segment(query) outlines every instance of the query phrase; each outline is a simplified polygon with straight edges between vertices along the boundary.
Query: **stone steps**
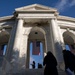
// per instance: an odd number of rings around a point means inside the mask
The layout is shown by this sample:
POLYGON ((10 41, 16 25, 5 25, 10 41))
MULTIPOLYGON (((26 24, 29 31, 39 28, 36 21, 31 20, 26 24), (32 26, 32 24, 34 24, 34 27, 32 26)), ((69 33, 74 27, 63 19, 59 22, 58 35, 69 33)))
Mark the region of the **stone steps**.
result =
MULTIPOLYGON (((10 74, 12 73, 5 74, 8 75, 44 75, 43 72, 45 70, 41 69, 28 69, 20 71, 17 73, 10 74)), ((61 70, 57 71, 59 72, 59 75, 65 75, 67 74, 63 71, 61 70)))
POLYGON ((3 56, 0 56, 0 75, 3 75, 2 66, 3 60, 3 56))
POLYGON ((3 75, 2 67, 0 67, 0 75, 3 75))
POLYGON ((3 57, 4 56, 0 56, 0 67, 2 67, 3 57))

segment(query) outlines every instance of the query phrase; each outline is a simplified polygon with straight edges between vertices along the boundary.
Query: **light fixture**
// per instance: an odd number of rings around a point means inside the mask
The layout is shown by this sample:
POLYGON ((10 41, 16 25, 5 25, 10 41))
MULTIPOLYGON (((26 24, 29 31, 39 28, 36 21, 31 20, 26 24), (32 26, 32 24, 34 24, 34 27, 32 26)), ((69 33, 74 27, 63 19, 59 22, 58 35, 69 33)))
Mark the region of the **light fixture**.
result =
POLYGON ((38 32, 35 32, 35 34, 38 34, 38 32))

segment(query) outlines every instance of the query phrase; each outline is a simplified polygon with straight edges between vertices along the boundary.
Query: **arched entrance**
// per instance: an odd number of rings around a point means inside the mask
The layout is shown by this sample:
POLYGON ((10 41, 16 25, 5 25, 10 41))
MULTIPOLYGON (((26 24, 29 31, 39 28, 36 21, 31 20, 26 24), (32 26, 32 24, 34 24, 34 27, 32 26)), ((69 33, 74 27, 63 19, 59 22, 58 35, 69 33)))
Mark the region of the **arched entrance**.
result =
POLYGON ((9 32, 4 29, 3 28, 0 32, 0 56, 1 56, 5 55, 8 42, 9 38, 10 37, 9 32))
POLYGON ((27 56, 27 62, 29 62, 27 65, 27 67, 31 69, 32 67, 32 65, 31 65, 34 60, 36 64, 35 63, 35 68, 38 68, 38 64, 39 62, 42 66, 43 62, 44 53, 46 49, 44 48, 46 48, 45 45, 45 31, 41 28, 37 27, 33 27, 35 28, 32 28, 29 34, 28 43, 27 56))
POLYGON ((71 52, 75 54, 75 36, 72 32, 68 31, 67 31, 63 33, 64 41, 66 49, 71 51, 71 52))

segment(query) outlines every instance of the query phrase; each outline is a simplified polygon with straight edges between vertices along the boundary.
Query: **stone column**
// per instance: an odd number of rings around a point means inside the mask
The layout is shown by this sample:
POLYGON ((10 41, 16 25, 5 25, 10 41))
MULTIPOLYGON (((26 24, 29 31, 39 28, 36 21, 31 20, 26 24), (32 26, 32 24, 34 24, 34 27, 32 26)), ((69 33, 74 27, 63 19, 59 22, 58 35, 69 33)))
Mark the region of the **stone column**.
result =
POLYGON ((60 37, 59 35, 60 39, 60 41, 62 49, 63 51, 65 49, 65 45, 62 33, 61 34, 61 30, 59 26, 58 27, 60 37))
POLYGON ((14 42, 13 47, 12 58, 11 63, 13 67, 13 72, 16 72, 19 68, 19 61, 20 57, 19 59, 20 49, 21 39, 22 35, 21 37, 22 33, 23 23, 23 19, 18 19, 18 22, 16 30, 14 42))
POLYGON ((52 44, 51 39, 50 32, 48 30, 45 36, 45 44, 46 48, 45 53, 48 53, 46 52, 51 51, 52 53, 52 46, 51 42, 52 44))
POLYGON ((11 62, 13 56, 12 55, 13 49, 13 45, 15 36, 17 24, 17 20, 15 20, 15 23, 12 28, 11 31, 9 40, 6 52, 3 62, 3 70, 4 72, 2 73, 6 73, 11 72, 12 67, 11 62))
POLYGON ((59 64, 59 68, 62 68, 60 69, 65 70, 65 66, 64 62, 63 55, 62 51, 65 49, 65 45, 63 37, 61 31, 60 27, 58 25, 59 34, 61 47, 62 49, 60 54, 61 58, 61 62, 59 64))
POLYGON ((50 28, 52 32, 51 31, 52 40, 53 52, 58 62, 61 62, 61 57, 62 59, 61 55, 61 51, 62 51, 61 47, 60 40, 58 32, 58 27, 57 20, 55 19, 51 19, 50 23, 50 27, 52 28, 50 28))
POLYGON ((17 27, 16 32, 14 43, 13 49, 16 50, 18 50, 19 52, 20 46, 21 38, 23 25, 23 19, 18 19, 18 23, 17 27))
POLYGON ((27 63, 26 65, 27 59, 27 52, 28 40, 28 35, 27 34, 23 34, 22 37, 21 43, 22 41, 21 45, 20 52, 20 68, 23 69, 27 68, 27 63))
POLYGON ((27 26, 22 29, 23 31, 21 41, 22 42, 20 46, 21 46, 20 51, 20 68, 24 69, 29 67, 26 65, 30 64, 28 62, 29 58, 28 60, 26 59, 30 57, 26 57, 28 56, 27 53, 28 48, 27 50, 28 44, 28 36, 32 27, 27 27, 28 24, 24 26, 27 26))
POLYGON ((43 45, 43 59, 46 55, 46 46, 45 41, 46 40, 42 41, 43 45))
POLYGON ((30 41, 29 39, 27 46, 28 44, 27 49, 27 55, 26 64, 26 68, 29 68, 29 64, 30 58, 30 41))
POLYGON ((11 60, 13 48, 13 45, 15 37, 16 30, 17 24, 17 20, 16 20, 14 25, 13 26, 11 30, 9 41, 7 47, 6 56, 5 54, 6 59, 10 62, 11 60))

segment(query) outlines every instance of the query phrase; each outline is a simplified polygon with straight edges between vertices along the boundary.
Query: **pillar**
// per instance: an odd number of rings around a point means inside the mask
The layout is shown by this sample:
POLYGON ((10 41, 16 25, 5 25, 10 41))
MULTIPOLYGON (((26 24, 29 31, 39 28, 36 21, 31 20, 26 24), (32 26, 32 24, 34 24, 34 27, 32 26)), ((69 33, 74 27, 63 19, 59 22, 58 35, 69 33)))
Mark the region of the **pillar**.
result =
POLYGON ((18 23, 17 27, 16 32, 14 43, 13 49, 16 50, 18 50, 19 52, 20 47, 21 37, 23 25, 23 19, 18 19, 18 23))
POLYGON ((58 27, 59 33, 60 41, 62 49, 63 51, 65 49, 65 45, 62 33, 61 34, 61 30, 59 26, 58 27))
MULTIPOLYGON (((45 49, 45 53, 46 53, 49 51, 53 52, 52 51, 52 43, 51 45, 52 42, 49 30, 48 30, 45 36, 45 44, 46 48, 45 49)), ((45 55, 46 55, 47 54, 45 54, 45 55)))
POLYGON ((20 68, 23 69, 27 68, 27 63, 26 65, 27 59, 27 52, 28 40, 28 35, 27 34, 23 34, 22 37, 21 43, 22 41, 21 45, 20 52, 20 68))
POLYGON ((19 58, 20 51, 20 47, 22 34, 23 23, 23 19, 19 18, 21 19, 18 19, 18 24, 15 26, 17 26, 16 29, 14 41, 13 45, 12 58, 11 62, 12 66, 12 71, 14 72, 18 71, 19 67, 19 62, 20 56, 19 58))
POLYGON ((65 70, 65 67, 63 55, 62 51, 65 49, 65 45, 62 33, 61 32, 60 26, 58 26, 58 28, 60 40, 61 47, 62 49, 60 53, 61 58, 61 62, 59 64, 59 68, 62 68, 60 69, 65 70))
MULTIPOLYGON (((20 61, 21 59, 20 64, 20 68, 24 69, 27 68, 28 68, 29 60, 28 62, 29 58, 29 53, 26 53, 30 51, 27 49, 28 47, 28 38, 30 31, 32 27, 26 27, 28 26, 25 27, 21 30, 23 30, 21 41, 22 42, 20 46, 21 46, 20 51, 20 59, 21 57, 20 61)), ((28 25, 28 24, 27 23, 27 25, 28 25)))
POLYGON ((61 57, 62 59, 61 53, 62 51, 60 41, 59 35, 58 31, 59 33, 58 28, 57 20, 55 19, 51 19, 50 23, 51 35, 52 39, 51 37, 53 49, 53 53, 55 56, 58 62, 61 62, 61 57))
POLYGON ((27 46, 28 44, 27 49, 27 57, 26 64, 26 68, 29 68, 30 58, 30 43, 31 43, 29 39, 27 43, 28 43, 27 46))

